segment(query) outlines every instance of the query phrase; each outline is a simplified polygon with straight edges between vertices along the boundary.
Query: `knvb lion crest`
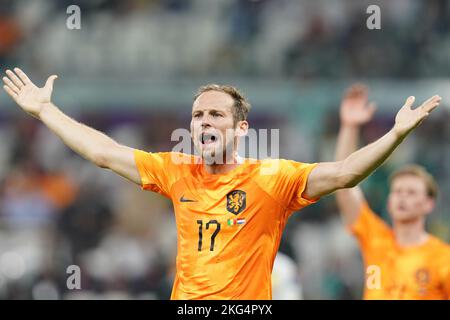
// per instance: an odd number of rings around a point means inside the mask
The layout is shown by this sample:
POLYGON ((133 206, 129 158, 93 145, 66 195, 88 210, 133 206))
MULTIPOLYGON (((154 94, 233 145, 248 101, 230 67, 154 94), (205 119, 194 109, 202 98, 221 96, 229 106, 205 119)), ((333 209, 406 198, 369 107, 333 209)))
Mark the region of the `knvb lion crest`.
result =
POLYGON ((237 215, 243 211, 246 207, 246 194, 244 191, 238 190, 233 190, 227 194, 227 210, 232 213, 236 215, 237 215))
POLYGON ((430 275, 428 270, 424 268, 422 268, 417 270, 415 275, 417 283, 420 285, 427 285, 430 281, 430 275))

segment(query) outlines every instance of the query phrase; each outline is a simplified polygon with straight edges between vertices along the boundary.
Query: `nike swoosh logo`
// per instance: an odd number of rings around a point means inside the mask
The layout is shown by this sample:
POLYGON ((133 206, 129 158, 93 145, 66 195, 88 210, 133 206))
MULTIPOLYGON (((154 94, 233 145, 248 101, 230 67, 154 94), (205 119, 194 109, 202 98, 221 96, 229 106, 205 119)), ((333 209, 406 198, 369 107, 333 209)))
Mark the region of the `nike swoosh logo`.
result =
POLYGON ((198 201, 194 200, 184 198, 184 194, 180 199, 180 202, 196 202, 198 201))

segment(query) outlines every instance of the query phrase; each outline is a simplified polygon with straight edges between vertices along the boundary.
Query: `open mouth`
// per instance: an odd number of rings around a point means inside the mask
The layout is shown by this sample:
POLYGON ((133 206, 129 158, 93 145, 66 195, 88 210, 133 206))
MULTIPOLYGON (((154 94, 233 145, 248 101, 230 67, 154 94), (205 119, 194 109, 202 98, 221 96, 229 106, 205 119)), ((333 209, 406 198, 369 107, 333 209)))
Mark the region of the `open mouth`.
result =
POLYGON ((202 145, 206 145, 211 144, 217 141, 218 140, 216 135, 209 133, 202 133, 200 139, 202 145))

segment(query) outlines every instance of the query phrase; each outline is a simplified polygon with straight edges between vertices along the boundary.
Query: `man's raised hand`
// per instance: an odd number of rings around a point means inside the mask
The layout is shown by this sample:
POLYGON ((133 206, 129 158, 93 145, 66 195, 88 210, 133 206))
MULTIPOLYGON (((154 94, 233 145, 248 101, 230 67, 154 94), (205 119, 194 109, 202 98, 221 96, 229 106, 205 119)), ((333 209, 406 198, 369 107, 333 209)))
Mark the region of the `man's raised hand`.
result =
POLYGON ((399 111, 396 116, 395 121, 394 129, 397 134, 402 137, 406 135, 422 123, 428 116, 440 103, 442 98, 438 95, 434 95, 434 96, 425 101, 422 105, 412 110, 412 106, 415 100, 414 96, 410 96, 406 101, 403 107, 399 111))
POLYGON ((361 84, 355 84, 346 91, 341 103, 340 114, 341 122, 343 125, 354 126, 361 126, 366 123, 370 121, 376 108, 374 103, 369 103, 368 96, 368 91, 367 87, 361 84))
POLYGON ((14 72, 10 70, 6 70, 6 76, 3 77, 4 84, 3 88, 14 101, 25 111, 31 115, 39 119, 42 109, 51 103, 51 97, 53 89, 53 84, 57 76, 53 75, 48 78, 44 87, 40 88, 33 84, 26 74, 18 68, 14 68, 14 72))

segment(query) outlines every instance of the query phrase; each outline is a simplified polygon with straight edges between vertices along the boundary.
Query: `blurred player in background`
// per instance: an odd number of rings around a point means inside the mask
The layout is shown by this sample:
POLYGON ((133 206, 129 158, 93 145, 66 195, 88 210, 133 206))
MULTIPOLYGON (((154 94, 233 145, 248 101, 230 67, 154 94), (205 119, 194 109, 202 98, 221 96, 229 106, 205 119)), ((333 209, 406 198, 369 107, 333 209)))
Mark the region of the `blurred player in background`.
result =
POLYGON ((237 153, 239 137, 246 135, 248 128, 247 115, 251 106, 235 88, 228 86, 209 85, 201 88, 195 97, 192 110, 191 138, 202 157, 171 152, 159 153, 148 153, 119 144, 104 134, 77 122, 63 113, 52 103, 51 98, 55 76, 49 77, 44 88, 37 88, 20 69, 14 68, 15 73, 7 69, 4 89, 22 109, 41 121, 67 145, 82 156, 100 167, 109 169, 147 190, 157 192, 171 199, 174 206, 178 235, 177 271, 172 292, 172 299, 272 299, 271 276, 274 261, 287 220, 293 212, 315 202, 321 197, 338 189, 355 186, 377 168, 414 129, 439 105, 441 98, 434 95, 416 110, 410 109, 415 99, 410 96, 398 113, 394 127, 379 140, 347 157, 343 161, 309 164, 277 159, 252 161, 240 158, 237 153), (270 173, 263 174, 264 169, 277 168, 270 173))
MULTIPOLYGON (((450 246, 425 231, 426 216, 430 214, 434 207, 437 194, 437 185, 434 179, 423 167, 416 165, 407 165, 392 173, 390 180, 390 190, 387 207, 392 220, 392 228, 371 210, 360 188, 355 188, 339 190, 336 194, 338 206, 345 224, 357 238, 361 249, 367 274, 367 278, 364 290, 364 299, 450 299, 450 246)), ((362 85, 354 85, 347 92, 343 99, 340 110, 341 125, 338 137, 336 151, 336 161, 344 159, 357 149, 361 126, 367 123, 372 117, 375 109, 373 104, 368 104, 368 89, 362 85)))

